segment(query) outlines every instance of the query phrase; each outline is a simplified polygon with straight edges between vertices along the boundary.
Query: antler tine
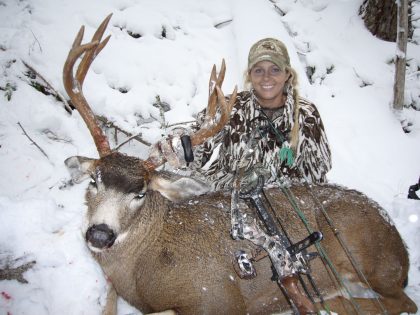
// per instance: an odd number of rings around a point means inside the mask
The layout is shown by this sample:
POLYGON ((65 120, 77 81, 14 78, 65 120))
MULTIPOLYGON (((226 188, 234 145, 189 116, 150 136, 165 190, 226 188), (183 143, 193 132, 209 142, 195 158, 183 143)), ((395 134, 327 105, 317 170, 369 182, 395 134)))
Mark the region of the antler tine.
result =
POLYGON ((213 124, 212 126, 207 128, 205 127, 200 129, 191 136, 191 142, 192 146, 195 146, 201 144, 205 141, 210 137, 216 134, 221 131, 228 122, 230 118, 230 114, 232 110, 234 104, 236 100, 237 92, 237 85, 235 88, 229 100, 228 104, 226 104, 226 100, 224 95, 220 87, 216 85, 215 90, 216 90, 218 102, 220 103, 221 112, 221 116, 218 122, 213 124))
POLYGON ((93 138, 99 154, 102 157, 111 153, 111 150, 107 138, 100 127, 96 119, 94 114, 84 96, 82 90, 83 82, 90 65, 95 57, 103 48, 109 40, 109 35, 101 44, 99 41, 111 16, 110 14, 100 26, 93 39, 92 42, 82 45, 81 44, 84 33, 84 27, 82 26, 77 35, 70 50, 63 69, 63 78, 64 86, 71 100, 85 122, 93 138), (78 69, 76 79, 74 78, 73 69, 77 60, 84 52, 85 55, 78 69), (96 36, 98 32, 101 36, 96 36))
MULTIPOLYGON (((226 100, 221 88, 224 79, 226 68, 225 62, 223 58, 221 69, 219 75, 216 75, 216 67, 214 64, 213 66, 209 82, 209 99, 204 122, 199 130, 194 133, 190 138, 192 147, 203 143, 210 137, 220 132, 229 121, 231 112, 237 96, 237 88, 236 86, 229 100, 228 104, 226 104, 226 100), (219 102, 221 115, 219 120, 216 124, 215 119, 217 109, 217 105, 219 102)), ((143 164, 150 172, 166 162, 166 158, 162 153, 161 144, 160 146, 159 141, 156 145, 157 150, 156 152, 160 151, 160 154, 151 154, 143 164)))
POLYGON ((223 81, 224 81, 226 69, 225 59, 223 57, 222 62, 222 63, 218 78, 217 79, 217 84, 221 89, 222 85, 223 81))
POLYGON ((222 112, 220 121, 224 121, 222 127, 226 124, 230 117, 231 112, 237 96, 237 86, 235 86, 234 91, 233 91, 229 100, 228 104, 226 104, 226 100, 224 95, 221 89, 217 86, 216 89, 217 89, 218 99, 221 105, 222 112))
MULTIPOLYGON (((105 46, 108 42, 111 36, 108 36, 101 42, 102 37, 109 22, 112 16, 111 12, 104 20, 100 25, 92 38, 91 42, 97 42, 99 43, 96 49, 92 49, 86 52, 83 58, 78 67, 76 74, 76 79, 82 86, 86 75, 89 69, 91 64, 95 58, 105 46)), ((82 36, 83 38, 83 33, 82 36)))
POLYGON ((72 49, 76 47, 80 46, 81 43, 84 35, 84 25, 82 25, 79 31, 76 36, 75 40, 74 40, 72 45, 72 49))
POLYGON ((212 69, 209 81, 209 96, 213 93, 216 83, 217 79, 216 70, 216 65, 214 64, 212 68, 212 69))
POLYGON ((216 65, 213 65, 209 81, 209 96, 207 109, 206 114, 207 117, 214 117, 215 113, 216 113, 217 97, 215 91, 215 87, 217 84, 216 65))
POLYGON ((216 74, 216 67, 214 64, 213 66, 209 82, 209 97, 207 109, 207 114, 206 112, 207 117, 211 119, 215 116, 217 109, 217 93, 215 87, 218 86, 221 88, 224 80, 226 69, 225 61, 223 58, 222 61, 221 69, 218 76, 216 74))

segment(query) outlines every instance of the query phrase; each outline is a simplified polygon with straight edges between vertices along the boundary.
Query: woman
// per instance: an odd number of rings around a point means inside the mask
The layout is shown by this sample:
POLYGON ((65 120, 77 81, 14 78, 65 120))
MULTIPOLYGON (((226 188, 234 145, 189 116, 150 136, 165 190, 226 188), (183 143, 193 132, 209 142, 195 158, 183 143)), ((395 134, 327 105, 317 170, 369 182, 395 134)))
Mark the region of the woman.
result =
MULTIPOLYGON (((246 74, 246 81, 251 90, 238 93, 228 122, 222 130, 191 151, 190 147, 185 145, 181 146, 177 140, 182 136, 189 135, 187 130, 176 131, 169 137, 161 141, 152 151, 151 160, 163 159, 176 167, 193 159, 193 163, 189 167, 192 171, 192 176, 200 179, 210 185, 213 190, 237 188, 237 179, 244 190, 248 190, 248 186, 253 185, 261 174, 268 184, 293 180, 321 183, 326 181, 326 174, 331 167, 330 150, 322 122, 315 105, 298 96, 296 72, 291 68, 289 55, 284 43, 272 38, 266 38, 255 43, 250 49, 246 74)), ((292 270, 285 270, 281 276, 283 285, 301 314, 317 314, 311 302, 300 290, 295 290, 298 279, 292 270)), ((204 111, 198 115, 196 130, 206 124, 204 111)), ((250 265, 249 259, 245 254, 243 261, 250 265)))
MULTIPOLYGON (((267 38, 259 41, 251 47, 248 58, 248 67, 246 73, 246 83, 251 89, 237 94, 229 123, 218 133, 194 149, 194 161, 190 166, 193 175, 205 181, 215 190, 230 188, 239 169, 243 170, 244 178, 240 180, 245 184, 255 180, 258 175, 264 175, 267 183, 274 183, 278 180, 305 180, 309 182, 321 183, 326 181, 326 174, 331 167, 330 149, 320 116, 314 104, 300 97, 297 90, 297 76, 290 64, 290 59, 285 45, 277 39, 267 38)), ((198 114, 196 129, 204 122, 205 112, 198 114)), ((183 154, 176 154, 182 158, 183 154)))

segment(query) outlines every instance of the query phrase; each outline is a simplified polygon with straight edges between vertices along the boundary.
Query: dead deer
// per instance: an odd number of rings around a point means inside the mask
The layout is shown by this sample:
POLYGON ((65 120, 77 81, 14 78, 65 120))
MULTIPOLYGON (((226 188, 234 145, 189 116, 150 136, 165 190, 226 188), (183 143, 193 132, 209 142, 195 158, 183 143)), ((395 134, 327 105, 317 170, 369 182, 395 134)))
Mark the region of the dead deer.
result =
MULTIPOLYGON (((239 250, 255 251, 255 246, 245 240, 233 240, 230 236, 230 207, 231 197, 229 192, 207 192, 207 187, 191 178, 176 177, 155 169, 162 160, 150 159, 146 161, 112 151, 82 92, 83 81, 93 60, 110 38, 100 41, 110 18, 109 15, 98 29, 90 43, 82 45, 83 26, 78 34, 63 69, 64 86, 73 103, 85 121, 94 139, 100 158, 96 159, 77 156, 68 158, 65 162, 75 183, 90 177, 91 182, 86 191, 87 224, 83 231, 89 248, 112 285, 105 313, 112 314, 116 312, 116 295, 120 296, 144 313, 162 312, 185 314, 269 314, 287 311, 291 308, 272 278, 269 258, 264 258, 254 262, 258 276, 251 279, 242 279, 235 273, 233 256, 239 250), (84 54, 74 78, 73 69, 76 60, 84 54)), ((325 217, 316 212, 318 204, 305 186, 295 186, 291 188, 310 224, 324 235, 323 245, 338 272, 351 289, 353 298, 349 300, 349 292, 345 292, 321 259, 311 261, 312 274, 330 310, 340 314, 387 314, 415 313, 418 307, 403 291, 408 275, 409 262, 407 250, 396 228, 384 211, 374 202, 359 192, 334 185, 312 185, 312 190, 325 208, 331 220, 335 222, 335 230, 331 228, 325 217), (348 248, 367 279, 370 287, 360 279, 336 237, 338 231, 346 241, 348 248)), ((220 130, 229 118, 231 103, 226 104, 220 88, 224 74, 224 69, 218 77, 212 76, 211 82, 216 85, 210 95, 208 129, 203 129, 193 136, 192 144, 197 145, 210 135, 220 130), (219 122, 213 123, 217 102, 223 111, 219 122)), ((301 240, 307 233, 283 193, 277 189, 267 189, 266 194, 293 241, 301 240)), ((315 306, 322 308, 318 298, 315 306)))

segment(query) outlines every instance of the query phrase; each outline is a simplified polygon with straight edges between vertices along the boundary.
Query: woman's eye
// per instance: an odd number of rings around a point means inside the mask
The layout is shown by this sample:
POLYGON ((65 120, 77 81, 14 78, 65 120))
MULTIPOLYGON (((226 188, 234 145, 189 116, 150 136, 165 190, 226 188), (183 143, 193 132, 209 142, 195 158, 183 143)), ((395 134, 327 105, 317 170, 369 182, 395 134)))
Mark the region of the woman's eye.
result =
POLYGON ((281 69, 276 67, 275 67, 271 69, 271 73, 276 75, 280 73, 281 71, 281 69))

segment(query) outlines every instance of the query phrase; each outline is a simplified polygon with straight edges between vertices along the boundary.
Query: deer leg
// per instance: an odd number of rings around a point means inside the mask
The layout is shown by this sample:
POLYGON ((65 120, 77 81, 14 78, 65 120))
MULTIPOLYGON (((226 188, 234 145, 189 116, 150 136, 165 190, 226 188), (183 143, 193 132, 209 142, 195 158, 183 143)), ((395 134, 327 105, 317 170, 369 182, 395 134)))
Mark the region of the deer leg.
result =
MULTIPOLYGON (((416 313, 417 309, 416 305, 402 292, 406 299, 403 302, 401 296, 398 300, 387 298, 380 298, 378 303, 376 299, 359 298, 353 298, 354 303, 359 309, 356 308, 351 301, 345 298, 340 296, 330 299, 326 300, 326 303, 332 312, 340 314, 340 315, 345 314, 357 314, 362 313, 368 315, 377 315, 384 314, 385 310, 389 315, 398 315, 405 312, 410 313, 416 313), (379 302, 382 303, 382 308, 379 303, 379 302)), ((318 302, 317 306, 322 309, 318 302)))
MULTIPOLYGON (((325 300, 325 305, 328 307, 330 311, 341 315, 345 315, 347 314, 351 315, 355 314, 359 314, 359 312, 352 304, 349 300, 341 296, 336 296, 336 297, 329 299, 325 300)), ((323 310, 324 310, 323 306, 318 303, 316 303, 318 309, 323 310)), ((368 314, 364 312, 363 312, 363 314, 368 314)))
MULTIPOLYGON (((380 273, 379 275, 371 276, 369 280, 373 290, 380 296, 380 300, 389 314, 413 313, 417 313, 417 307, 415 303, 405 294, 403 288, 404 286, 401 279, 406 272, 400 272, 402 273, 395 272, 395 274, 391 272, 393 270, 382 270, 378 268, 380 273)), ((397 265, 396 263, 393 265, 397 265)))
MULTIPOLYGON (((403 288, 404 286, 402 278, 408 272, 394 273, 388 269, 383 270, 379 267, 375 270, 377 273, 367 278, 373 290, 378 294, 380 302, 389 314, 413 313, 417 313, 417 306, 404 292, 403 288)), ((378 301, 372 300, 374 304, 379 305, 378 301)), ((391 261, 389 265, 392 265, 391 261)), ((397 266, 397 263, 393 264, 397 266)))
POLYGON ((118 297, 115 289, 113 285, 111 284, 110 283, 108 290, 106 300, 106 304, 102 312, 102 315, 116 315, 117 313, 117 297, 118 297))
POLYGON ((405 313, 413 314, 417 313, 418 308, 414 302, 406 295, 402 289, 398 289, 400 291, 392 296, 382 296, 380 299, 381 302, 390 315, 394 314, 398 314, 405 313))

